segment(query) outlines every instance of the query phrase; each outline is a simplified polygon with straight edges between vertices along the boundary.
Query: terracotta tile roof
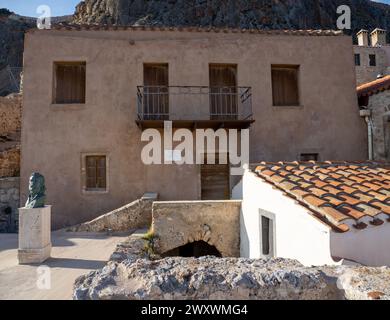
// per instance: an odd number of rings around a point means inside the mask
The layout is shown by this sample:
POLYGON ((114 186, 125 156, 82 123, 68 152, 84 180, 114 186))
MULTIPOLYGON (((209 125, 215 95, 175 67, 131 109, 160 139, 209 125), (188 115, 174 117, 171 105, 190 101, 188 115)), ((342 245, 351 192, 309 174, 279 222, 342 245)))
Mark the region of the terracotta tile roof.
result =
POLYGON ((129 25, 125 26, 113 25, 89 24, 74 24, 61 23, 57 24, 53 24, 51 29, 47 30, 30 29, 26 32, 41 31, 46 32, 52 30, 68 30, 79 31, 83 30, 102 31, 106 30, 110 31, 123 30, 131 30, 135 31, 139 30, 144 31, 171 31, 194 32, 204 32, 227 33, 247 33, 258 34, 281 35, 313 36, 337 36, 344 35, 343 31, 337 30, 288 30, 280 29, 276 30, 254 29, 249 29, 210 27, 195 27, 186 26, 188 27, 150 26, 141 26, 129 25))
POLYGON ((311 214, 329 225, 336 231, 345 232, 354 228, 358 230, 364 229, 370 226, 378 226, 390 222, 390 164, 371 162, 318 162, 271 163, 263 162, 256 167, 255 171, 259 177, 283 191, 286 195, 296 199, 298 203, 306 207, 311 214))
POLYGON ((383 77, 379 79, 374 80, 374 81, 363 84, 357 87, 357 91, 358 97, 366 96, 370 96, 386 90, 390 90, 390 75, 383 77))

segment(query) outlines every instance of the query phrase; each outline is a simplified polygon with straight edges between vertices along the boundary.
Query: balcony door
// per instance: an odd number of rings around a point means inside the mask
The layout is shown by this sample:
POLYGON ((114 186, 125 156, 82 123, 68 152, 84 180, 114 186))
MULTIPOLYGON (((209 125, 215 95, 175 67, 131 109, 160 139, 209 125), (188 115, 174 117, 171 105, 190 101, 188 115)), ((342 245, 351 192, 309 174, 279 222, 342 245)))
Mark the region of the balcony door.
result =
POLYGON ((210 95, 210 120, 236 120, 238 115, 237 90, 237 65, 217 64, 210 64, 209 67, 210 95))
POLYGON ((145 120, 169 120, 169 92, 168 85, 169 87, 168 76, 168 64, 144 64, 144 98, 143 111, 145 120))

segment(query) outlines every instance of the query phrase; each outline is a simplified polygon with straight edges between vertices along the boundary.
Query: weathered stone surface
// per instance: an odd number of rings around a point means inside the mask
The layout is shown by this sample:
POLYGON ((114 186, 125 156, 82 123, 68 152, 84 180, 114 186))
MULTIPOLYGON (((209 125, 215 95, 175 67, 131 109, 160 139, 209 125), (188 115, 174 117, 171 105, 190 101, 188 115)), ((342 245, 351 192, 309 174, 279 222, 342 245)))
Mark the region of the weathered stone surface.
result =
POLYGON ((50 257, 51 247, 51 205, 39 208, 19 208, 19 237, 18 241, 19 243, 18 256, 19 264, 30 264, 41 263, 50 257))
POLYGON ((119 245, 111 257, 111 261, 101 270, 92 272, 77 279, 75 283, 73 298, 81 300, 88 299, 154 299, 158 300, 169 299, 257 299, 261 300, 288 299, 390 299, 390 268, 385 267, 381 268, 353 267, 342 266, 336 267, 304 267, 299 262, 282 258, 268 260, 260 259, 226 258, 203 257, 198 259, 175 257, 151 260, 146 253, 145 248, 147 241, 137 236, 131 236, 127 241, 119 245))
MULTIPOLYGON (((9 134, 9 133, 18 132, 21 130, 21 118, 22 98, 22 94, 11 94, 5 97, 0 97, 0 136, 5 136, 9 134)), ((0 142, 5 142, 3 141, 0 140, 0 142)))
POLYGON ((117 231, 126 231, 150 226, 152 219, 152 207, 153 201, 157 199, 157 194, 155 198, 146 197, 132 202, 120 208, 98 217, 91 221, 74 226, 65 228, 66 231, 71 232, 88 232, 117 231))
POLYGON ((19 197, 19 189, 20 177, 9 177, 7 178, 0 178, 0 232, 16 232, 18 229, 18 219, 19 197))
POLYGON ((162 254, 173 249, 195 241, 203 241, 215 247, 225 257, 238 257, 240 253, 240 217, 241 201, 174 201, 172 202, 155 202, 153 205, 153 217, 152 228, 155 234, 156 239, 154 248, 157 254, 162 254))
POLYGON ((358 268, 354 269, 344 268, 330 270, 328 274, 320 268, 307 268, 294 261, 282 259, 264 260, 256 260, 233 258, 215 258, 211 257, 193 258, 184 258, 176 257, 153 261, 144 259, 134 260, 125 260, 120 263, 111 262, 100 271, 96 271, 76 280, 74 295, 74 299, 209 299, 259 299, 264 300, 287 299, 330 299, 334 300, 347 299, 389 299, 390 291, 387 285, 390 275, 390 269, 358 268))

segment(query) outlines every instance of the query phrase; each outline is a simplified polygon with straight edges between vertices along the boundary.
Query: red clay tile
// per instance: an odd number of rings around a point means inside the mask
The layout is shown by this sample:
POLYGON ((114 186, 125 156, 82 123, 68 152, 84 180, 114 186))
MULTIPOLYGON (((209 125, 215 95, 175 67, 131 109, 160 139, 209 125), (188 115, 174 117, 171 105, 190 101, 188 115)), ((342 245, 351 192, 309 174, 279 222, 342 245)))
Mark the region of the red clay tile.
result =
POLYGON ((326 186, 324 187, 323 188, 323 189, 334 195, 336 195, 342 192, 342 190, 337 189, 331 186, 326 186))
POLYGON ((303 198, 304 202, 305 202, 312 206, 319 207, 325 204, 327 202, 313 195, 311 195, 309 194, 303 198))
POLYGON ((327 162, 285 162, 271 163, 263 162, 255 169, 259 176, 285 192, 286 195, 296 198, 299 204, 310 207, 314 214, 318 215, 336 231, 341 232, 348 232, 349 226, 341 222, 345 220, 355 221, 354 227, 358 229, 366 228, 367 224, 358 222, 364 216, 374 217, 369 225, 373 227, 384 222, 376 218, 380 214, 385 213, 390 216, 390 166, 386 164, 381 165, 375 162, 362 163, 358 162, 327 162))
POLYGON ((347 205, 344 205, 336 209, 338 210, 344 214, 352 217, 353 219, 358 220, 365 216, 366 216, 366 214, 347 205))
POLYGON ((343 221, 348 219, 348 216, 345 215, 339 211, 333 208, 334 207, 324 206, 326 207, 322 207, 317 210, 321 213, 329 220, 333 223, 337 224, 336 225, 343 221))
POLYGON ((384 213, 390 215, 390 206, 378 201, 374 201, 369 204, 376 207, 377 207, 384 213))

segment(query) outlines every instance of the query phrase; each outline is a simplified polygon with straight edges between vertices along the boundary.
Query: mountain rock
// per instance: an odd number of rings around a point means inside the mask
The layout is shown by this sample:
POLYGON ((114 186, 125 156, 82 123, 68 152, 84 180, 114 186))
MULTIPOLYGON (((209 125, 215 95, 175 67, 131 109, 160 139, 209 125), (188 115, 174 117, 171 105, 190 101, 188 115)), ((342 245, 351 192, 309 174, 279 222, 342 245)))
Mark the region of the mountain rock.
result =
POLYGON ((77 5, 73 22, 82 23, 132 25, 193 26, 237 27, 244 28, 279 29, 336 29, 337 9, 341 4, 350 6, 352 13, 352 27, 354 32, 362 28, 371 29, 378 27, 390 29, 390 6, 366 0, 257 0, 253 1, 243 0, 171 0, 167 1, 151 0, 86 0, 77 5))

